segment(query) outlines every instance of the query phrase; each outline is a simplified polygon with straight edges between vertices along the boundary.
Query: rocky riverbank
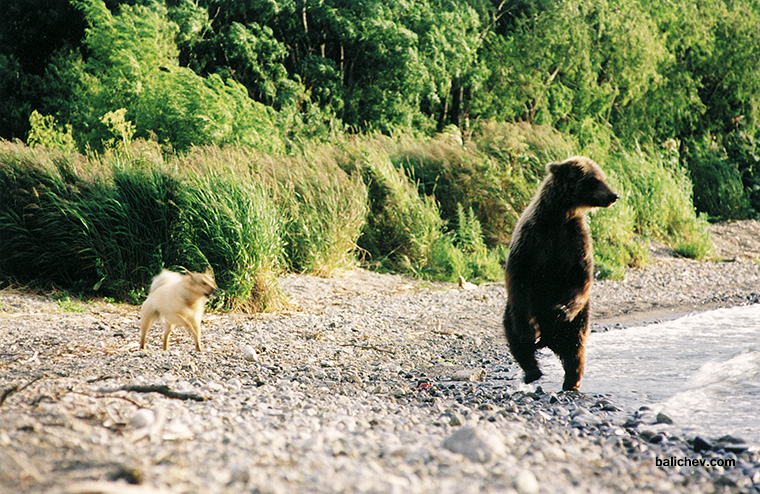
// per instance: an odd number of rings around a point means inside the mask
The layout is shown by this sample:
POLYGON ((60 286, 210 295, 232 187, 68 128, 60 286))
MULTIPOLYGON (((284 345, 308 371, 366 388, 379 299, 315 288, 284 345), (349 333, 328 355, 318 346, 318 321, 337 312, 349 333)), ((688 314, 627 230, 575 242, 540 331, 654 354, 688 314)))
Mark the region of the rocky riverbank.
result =
MULTIPOLYGON (((153 328, 145 352, 137 349, 138 308, 102 302, 82 303, 5 290, 0 293, 0 484, 2 492, 120 493, 331 492, 520 492, 760 492, 760 452, 729 438, 680 437, 666 417, 647 410, 622 410, 603 395, 561 393, 545 384, 523 386, 520 371, 509 356, 500 323, 506 294, 501 284, 484 285, 472 290, 359 270, 331 279, 290 275, 280 280, 292 303, 291 310, 255 316, 213 313, 204 318, 204 353, 196 353, 188 336, 175 331, 168 353, 160 350, 160 330, 153 328)), ((697 263, 658 252, 649 268, 629 272, 625 280, 597 282, 593 294, 595 330, 697 310, 757 302, 760 271, 752 245, 738 246, 740 235, 716 233, 716 244, 732 262, 697 263)), ((749 241, 758 224, 749 221, 740 228, 749 241)))

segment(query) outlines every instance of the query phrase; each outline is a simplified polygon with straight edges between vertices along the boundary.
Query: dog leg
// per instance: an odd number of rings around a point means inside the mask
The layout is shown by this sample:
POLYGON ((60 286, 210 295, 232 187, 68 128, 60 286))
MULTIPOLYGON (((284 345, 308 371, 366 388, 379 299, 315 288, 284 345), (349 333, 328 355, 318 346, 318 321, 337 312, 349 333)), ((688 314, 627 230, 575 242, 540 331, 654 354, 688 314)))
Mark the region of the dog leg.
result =
POLYGON ((193 330, 193 334, 195 341, 196 350, 200 352, 202 352, 203 351, 201 343, 201 331, 200 324, 196 322, 196 326, 193 330))
POLYGON ((201 342, 201 321, 203 314, 203 312, 199 312, 195 320, 196 326, 196 332, 197 336, 196 341, 196 348, 199 352, 203 350, 201 342))
POLYGON ((152 315, 147 314, 143 316, 141 324, 139 349, 145 349, 145 344, 146 336, 149 329, 153 323, 155 319, 152 315))
POLYGON ((196 349, 197 351, 201 352, 202 348, 200 340, 201 333, 200 328, 200 321, 195 318, 187 318, 181 315, 179 317, 183 320, 184 324, 191 334, 194 340, 196 349))
POLYGON ((168 350, 168 342, 169 336, 173 330, 174 329, 174 325, 167 322, 163 337, 163 350, 168 350))
POLYGON ((201 332, 200 323, 197 319, 192 319, 188 321, 189 323, 188 327, 189 327, 194 338, 196 350, 200 352, 202 351, 201 338, 201 332))

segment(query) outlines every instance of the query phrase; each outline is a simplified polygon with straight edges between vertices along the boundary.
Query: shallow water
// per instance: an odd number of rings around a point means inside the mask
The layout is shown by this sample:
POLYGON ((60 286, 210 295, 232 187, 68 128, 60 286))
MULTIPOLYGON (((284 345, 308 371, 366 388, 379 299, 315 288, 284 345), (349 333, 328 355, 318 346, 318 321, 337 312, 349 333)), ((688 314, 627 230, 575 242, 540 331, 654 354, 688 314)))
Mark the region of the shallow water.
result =
MULTIPOLYGON (((587 365, 581 388, 583 393, 599 393, 607 395, 616 403, 632 411, 645 404, 656 411, 663 411, 675 421, 674 426, 687 434, 713 438, 729 434, 760 446, 760 304, 730 309, 723 309, 690 315, 666 322, 591 334, 587 346, 587 365)), ((562 371, 558 359, 552 355, 543 355, 540 362, 546 376, 542 385, 546 389, 561 387, 562 371)))

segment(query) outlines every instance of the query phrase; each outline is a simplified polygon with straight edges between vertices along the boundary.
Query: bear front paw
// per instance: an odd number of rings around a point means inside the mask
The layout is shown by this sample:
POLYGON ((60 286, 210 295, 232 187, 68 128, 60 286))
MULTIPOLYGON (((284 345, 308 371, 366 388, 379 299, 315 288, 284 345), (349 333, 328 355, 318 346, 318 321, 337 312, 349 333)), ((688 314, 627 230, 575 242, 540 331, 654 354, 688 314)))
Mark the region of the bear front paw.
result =
POLYGON ((559 304, 554 307, 555 316, 559 321, 566 322, 572 320, 572 315, 570 307, 564 304, 559 304))
POLYGON ((525 384, 528 384, 533 382, 537 380, 542 376, 542 372, 537 368, 536 369, 532 369, 525 372, 524 380, 525 384))

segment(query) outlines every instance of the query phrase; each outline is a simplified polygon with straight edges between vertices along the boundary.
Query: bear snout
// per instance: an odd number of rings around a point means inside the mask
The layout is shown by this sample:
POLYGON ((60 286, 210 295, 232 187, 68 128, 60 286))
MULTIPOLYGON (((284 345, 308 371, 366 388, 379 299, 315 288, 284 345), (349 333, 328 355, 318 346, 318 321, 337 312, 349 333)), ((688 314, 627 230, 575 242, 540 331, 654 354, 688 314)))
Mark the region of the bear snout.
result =
POLYGON ((616 202, 619 197, 618 194, 605 187, 606 190, 600 190, 593 194, 590 198, 588 205, 592 207, 598 207, 605 208, 609 207, 616 202))
POLYGON ((615 203, 619 197, 618 193, 610 192, 607 197, 606 199, 606 203, 601 207, 609 207, 615 203))

